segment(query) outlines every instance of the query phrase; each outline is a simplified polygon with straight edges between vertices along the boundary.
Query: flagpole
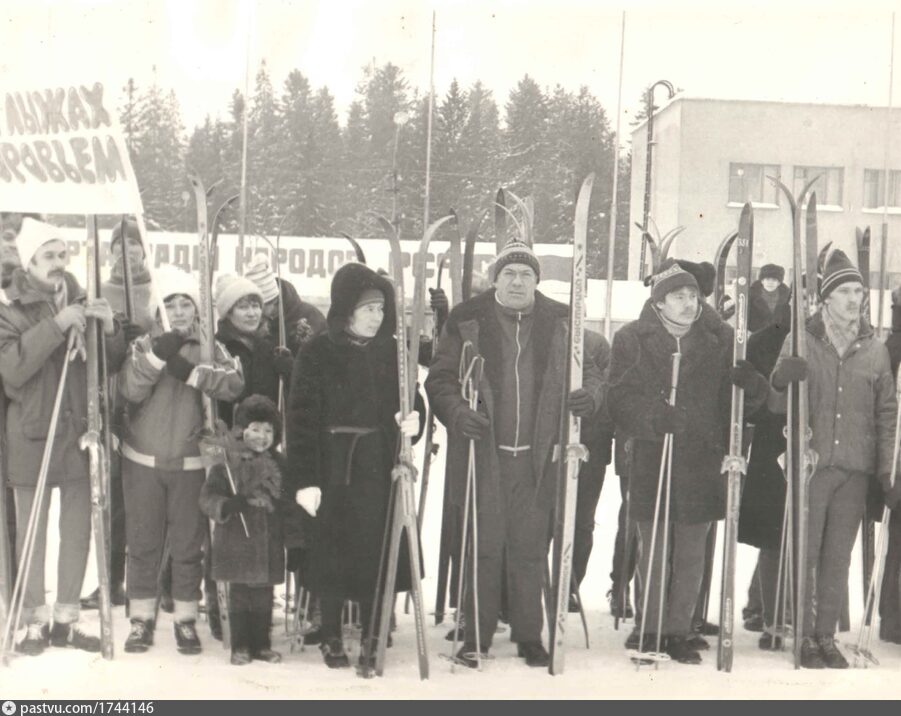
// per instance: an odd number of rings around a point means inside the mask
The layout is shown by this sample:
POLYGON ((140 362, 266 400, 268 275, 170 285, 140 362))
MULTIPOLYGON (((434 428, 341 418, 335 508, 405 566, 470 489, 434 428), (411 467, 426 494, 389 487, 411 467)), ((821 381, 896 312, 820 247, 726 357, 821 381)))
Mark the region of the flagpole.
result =
POLYGON ((605 336, 609 342, 612 338, 612 306, 614 271, 615 246, 617 219, 618 179, 619 181, 620 132, 622 109, 622 94, 626 13, 622 11, 621 34, 618 88, 618 96, 616 112, 612 190, 612 197, 610 213, 610 221, 608 233, 608 243, 605 315, 604 324, 605 336))
POLYGON ((888 104, 886 114, 885 143, 883 177, 884 184, 883 207, 879 272, 877 322, 876 330, 878 339, 883 337, 884 294, 887 265, 888 221, 889 190, 890 184, 889 164, 893 94, 894 49, 895 19, 895 13, 892 11, 888 104))
POLYGON ((427 128, 426 166, 425 171, 424 213, 423 226, 423 232, 429 225, 430 197, 430 179, 434 101, 435 36, 436 38, 436 13, 433 9, 430 71, 427 128))

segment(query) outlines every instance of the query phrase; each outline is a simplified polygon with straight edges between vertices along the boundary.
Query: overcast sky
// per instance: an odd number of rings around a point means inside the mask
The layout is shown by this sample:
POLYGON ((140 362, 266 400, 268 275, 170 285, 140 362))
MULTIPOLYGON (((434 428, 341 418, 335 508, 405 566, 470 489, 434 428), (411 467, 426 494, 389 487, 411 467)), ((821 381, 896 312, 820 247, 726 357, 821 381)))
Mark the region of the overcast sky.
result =
MULTIPOLYGON (((587 84, 613 116, 615 112, 622 4, 590 0, 369 0, 175 0, 93 1, 3 0, 6 21, 0 30, 0 76, 4 87, 45 86, 59 80, 100 81, 116 93, 130 75, 142 86, 153 79, 177 92, 186 126, 200 122, 206 113, 223 113, 234 88, 243 88, 246 44, 250 35, 253 68, 265 57, 277 91, 289 70, 299 68, 315 86, 327 85, 336 99, 341 121, 366 64, 392 62, 402 68, 409 82, 427 92, 432 10, 437 11, 436 91, 443 95, 454 76, 466 85, 479 78, 494 91, 501 106, 518 79, 528 72, 546 87, 559 83, 572 90, 587 84)), ((892 2, 720 2, 712 3, 628 3, 623 94, 624 122, 635 109, 641 89, 654 80, 667 79, 694 96, 886 105, 887 101, 892 2)))

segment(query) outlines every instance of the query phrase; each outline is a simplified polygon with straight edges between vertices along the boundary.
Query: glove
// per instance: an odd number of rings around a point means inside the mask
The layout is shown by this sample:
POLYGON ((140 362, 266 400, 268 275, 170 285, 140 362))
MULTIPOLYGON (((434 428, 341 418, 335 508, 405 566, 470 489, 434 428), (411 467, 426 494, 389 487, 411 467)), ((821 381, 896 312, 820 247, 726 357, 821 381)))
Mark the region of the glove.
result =
POLYGON ((891 484, 891 474, 885 474, 878 477, 883 489, 885 505, 890 509, 894 510, 901 506, 901 480, 897 480, 893 486, 891 484))
POLYGON ((288 348, 283 346, 276 346, 273 352, 274 363, 274 367, 277 374, 288 382, 293 368, 294 360, 294 356, 288 348))
POLYGON ((430 307, 435 313, 437 323, 443 324, 447 317, 449 312, 449 302, 446 294, 443 289, 437 288, 429 288, 430 298, 430 307))
POLYGON ((808 374, 808 365, 806 360, 802 358, 789 356, 782 359, 775 370, 772 377, 772 383, 775 388, 779 390, 783 390, 791 383, 796 383, 807 378, 808 374))
POLYGON ((307 318, 300 318, 296 324, 295 333, 298 344, 303 344, 313 337, 313 329, 307 318))
POLYGON ((128 320, 124 320, 122 324, 122 328, 127 344, 131 344, 135 340, 147 332, 138 324, 128 320))
POLYGON ((174 331, 170 331, 153 338, 151 346, 153 352, 160 360, 168 362, 170 358, 178 354, 179 350, 185 341, 185 337, 174 331))
POLYGON ((395 420, 399 427, 402 434, 407 437, 415 437, 418 433, 420 425, 418 411, 412 410, 402 421, 400 412, 395 413, 395 420))
POLYGON ((739 360, 730 371, 730 379, 732 384, 751 394, 753 394, 765 388, 766 379, 757 371, 753 364, 746 360, 739 360))
POLYGON ((687 414, 683 408, 665 403, 658 407, 652 418, 652 424, 656 433, 661 434, 666 434, 679 435, 685 432, 687 425, 687 414))
POLYGON ((298 505, 304 509, 310 516, 315 517, 321 503, 321 489, 317 487, 309 487, 300 489, 296 492, 295 499, 298 505))
POLYGON ((191 361, 176 353, 167 360, 166 365, 168 371, 170 375, 183 382, 187 382, 195 366, 191 361))
POLYGON ((585 388, 580 388, 571 392, 568 397, 568 408, 575 417, 582 418, 589 418, 594 414, 596 407, 594 400, 590 393, 585 388))
POLYGON ((489 419, 481 413, 473 410, 466 405, 460 412, 457 418, 457 428, 467 439, 479 440, 487 433, 490 425, 489 419))
POLYGON ((248 501, 246 496, 241 494, 237 494, 225 500, 221 508, 221 514, 224 520, 236 514, 242 513, 248 508, 248 501))

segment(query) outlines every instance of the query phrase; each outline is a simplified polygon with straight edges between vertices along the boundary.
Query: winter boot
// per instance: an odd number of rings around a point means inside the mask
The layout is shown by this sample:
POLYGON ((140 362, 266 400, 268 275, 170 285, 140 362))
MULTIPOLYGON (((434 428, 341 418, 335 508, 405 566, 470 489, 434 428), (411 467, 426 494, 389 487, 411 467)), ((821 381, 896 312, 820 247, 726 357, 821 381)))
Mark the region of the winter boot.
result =
POLYGON ((323 655, 324 660, 327 666, 332 669, 345 668, 349 668, 350 664, 348 657, 343 647, 343 644, 340 638, 334 637, 327 639, 320 644, 320 649, 323 655))
MULTIPOLYGON (((100 588, 98 587, 89 595, 81 599, 80 604, 81 609, 86 610, 95 610, 99 609, 100 603, 100 588)), ((121 583, 111 586, 110 594, 112 606, 122 606, 126 604, 126 596, 124 587, 121 583)))
POLYGON ((192 619, 181 622, 175 622, 174 627, 177 649, 179 653, 187 655, 193 655, 202 653, 202 646, 196 631, 196 621, 192 619))
POLYGON ((271 611, 249 612, 249 631, 252 659, 271 663, 280 663, 282 659, 281 654, 271 649, 271 611))
POLYGON ((664 650, 670 657, 673 660, 683 664, 695 665, 700 664, 702 660, 700 655, 696 649, 692 646, 690 638, 682 636, 669 636, 665 640, 664 650))
POLYGON ((838 649, 835 640, 832 636, 822 636, 817 638, 817 643, 826 666, 831 669, 847 669, 849 666, 848 662, 838 649))
POLYGON ((824 660, 818 644, 812 637, 804 637, 801 644, 801 652, 800 663, 803 668, 812 669, 821 669, 826 668, 826 663, 824 660))
MULTIPOLYGON (((476 645, 471 644, 463 644, 461 648, 455 656, 455 662, 472 669, 477 669, 479 665, 479 661, 476 657, 476 645)), ((488 658, 488 647, 483 646, 481 650, 481 657, 483 661, 488 658)))
POLYGON ((517 644, 517 655, 525 660, 527 665, 531 667, 545 667, 549 665, 550 661, 550 656, 539 640, 535 642, 526 642, 517 644))
POLYGON ((705 651, 710 649, 709 641, 699 634, 695 633, 688 636, 686 640, 689 646, 696 651, 705 651))
POLYGON ((153 644, 155 626, 153 620, 145 620, 134 617, 131 621, 131 629, 124 646, 125 653, 145 653, 153 644))
POLYGON ((27 625, 27 630, 25 638, 16 645, 15 649, 20 653, 30 656, 39 656, 50 645, 49 626, 45 623, 35 622, 27 625))
POLYGON ((53 626, 50 633, 50 642, 52 646, 59 647, 69 647, 92 653, 100 652, 101 648, 101 642, 99 638, 85 633, 81 630, 78 622, 68 623, 58 622, 54 622, 53 626))
POLYGON ((746 631, 754 632, 758 633, 764 631, 764 619, 762 614, 752 614, 745 618, 743 624, 746 631))
POLYGON ((761 650, 772 651, 781 651, 784 646, 784 640, 782 635, 774 633, 770 628, 765 628, 759 640, 758 645, 761 650))
POLYGON ((229 608, 229 620, 231 628, 230 639, 231 656, 230 660, 232 665, 248 665, 252 660, 252 652, 250 630, 250 613, 244 610, 229 608))

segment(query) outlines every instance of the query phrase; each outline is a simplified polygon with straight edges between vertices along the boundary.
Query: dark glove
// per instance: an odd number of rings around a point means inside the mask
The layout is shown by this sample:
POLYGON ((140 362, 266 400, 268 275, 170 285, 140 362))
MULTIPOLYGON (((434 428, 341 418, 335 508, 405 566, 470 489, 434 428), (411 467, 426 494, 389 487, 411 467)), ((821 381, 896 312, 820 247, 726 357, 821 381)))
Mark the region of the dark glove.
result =
POLYGON ((490 425, 489 419, 482 414, 465 406, 461 411, 457 419, 457 428, 466 438, 478 440, 486 434, 490 425))
POLYGON ((730 371, 730 379, 732 384, 744 390, 750 395, 757 395, 761 391, 765 391, 767 384, 766 378, 758 372, 751 362, 744 360, 739 360, 730 371))
POLYGON ((596 407, 594 400, 590 393, 585 388, 580 388, 571 392, 568 397, 568 408, 575 417, 582 418, 589 418, 594 414, 596 407))
POLYGON ((167 361, 174 356, 177 355, 179 350, 185 341, 185 337, 179 333, 174 331, 170 331, 157 336, 152 341, 152 351, 160 360, 167 361))
POLYGON ((687 414, 683 408, 676 406, 672 406, 667 403, 663 403, 656 410, 651 422, 656 433, 679 435, 685 432, 687 425, 687 414))
POLYGON ((449 312, 449 302, 446 294, 442 288, 429 288, 430 298, 430 307, 435 312, 436 318, 436 323, 442 324, 446 319, 449 312))
POLYGON ((783 390, 791 383, 797 383, 807 378, 808 374, 808 363, 804 358, 789 356, 781 360, 773 374, 772 379, 773 386, 779 390, 783 390))
POLYGON ((274 367, 277 374, 287 382, 290 378, 294 362, 294 356, 288 348, 283 346, 276 346, 273 352, 274 367))
POLYGON ((234 515, 244 512, 248 506, 248 501, 246 495, 238 494, 227 499, 222 503, 221 512, 223 519, 226 519, 234 515))
POLYGON ((890 509, 894 510, 901 506, 901 480, 897 480, 893 486, 891 484, 891 474, 885 474, 878 477, 883 489, 885 505, 890 509))
POLYGON ((302 318, 298 320, 295 329, 295 334, 298 344, 303 344, 313 337, 313 329, 307 318, 302 318))
POLYGON ((195 366, 191 361, 190 361, 177 353, 167 360, 166 365, 168 371, 170 375, 183 382, 187 382, 195 366))
MULTIPOLYGON (((147 332, 138 324, 127 320, 122 321, 122 328, 127 344, 131 344, 135 340, 147 332)), ((156 354, 156 346, 154 346, 154 351, 156 354)), ((165 360, 161 355, 161 359, 165 360)))

